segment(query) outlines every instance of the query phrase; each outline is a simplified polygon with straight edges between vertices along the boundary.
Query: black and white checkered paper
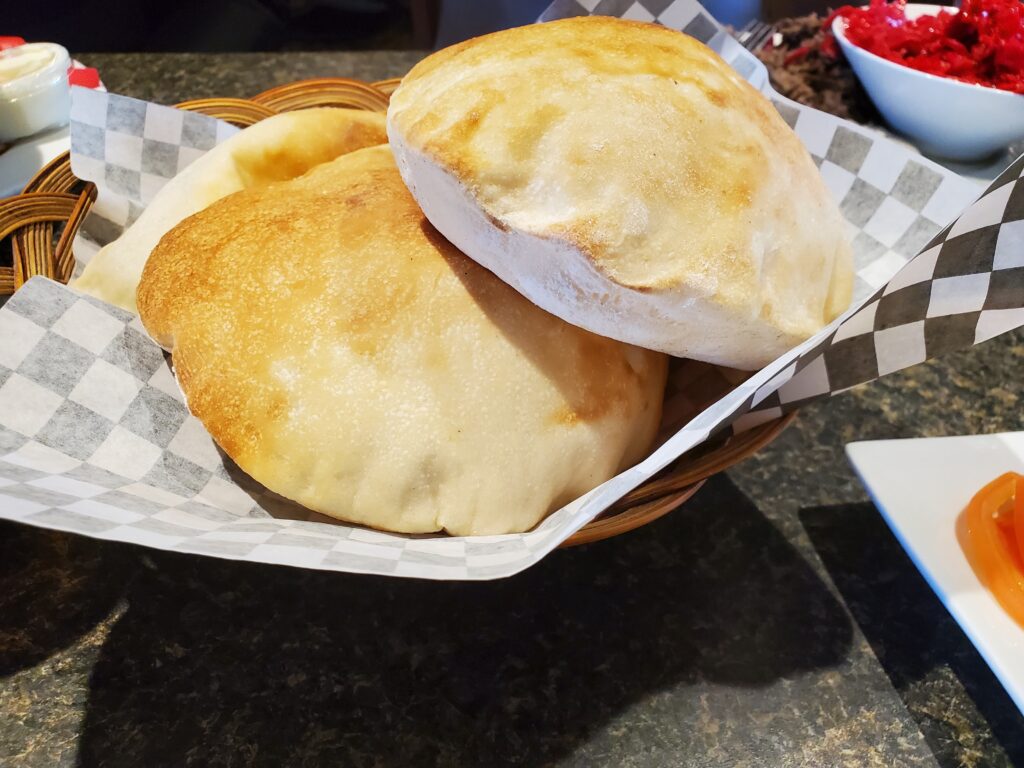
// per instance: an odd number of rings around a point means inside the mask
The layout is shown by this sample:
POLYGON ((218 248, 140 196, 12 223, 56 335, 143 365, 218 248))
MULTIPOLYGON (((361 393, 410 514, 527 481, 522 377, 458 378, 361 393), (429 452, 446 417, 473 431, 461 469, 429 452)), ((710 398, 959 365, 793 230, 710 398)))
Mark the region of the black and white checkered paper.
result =
MULTIPOLYGON (((200 423, 189 414, 164 354, 147 338, 136 317, 45 279, 33 279, 0 310, 0 518, 182 552, 321 569, 440 579, 488 579, 510 575, 530 566, 632 489, 713 434, 750 428, 811 400, 827 396, 945 352, 977 343, 1024 324, 1024 159, 1017 161, 976 201, 978 186, 869 130, 783 99, 770 89, 764 68, 691 0, 559 0, 541 19, 588 13, 617 15, 678 28, 709 44, 773 102, 810 151, 846 219, 855 254, 857 277, 855 306, 832 326, 764 368, 680 429, 644 461, 550 516, 527 534, 468 538, 388 534, 329 521, 270 493, 239 471, 217 448, 200 423)), ((130 224, 165 181, 236 130, 217 120, 123 97, 77 90, 73 98, 72 143, 74 173, 97 183, 101 194, 76 243, 76 257, 86 259, 130 224)))
POLYGON ((92 181, 97 185, 97 197, 74 242, 74 253, 80 269, 104 245, 116 239, 126 227, 133 223, 160 189, 192 162, 237 132, 237 127, 204 115, 116 95, 73 88, 71 144, 72 171, 80 178, 92 181))

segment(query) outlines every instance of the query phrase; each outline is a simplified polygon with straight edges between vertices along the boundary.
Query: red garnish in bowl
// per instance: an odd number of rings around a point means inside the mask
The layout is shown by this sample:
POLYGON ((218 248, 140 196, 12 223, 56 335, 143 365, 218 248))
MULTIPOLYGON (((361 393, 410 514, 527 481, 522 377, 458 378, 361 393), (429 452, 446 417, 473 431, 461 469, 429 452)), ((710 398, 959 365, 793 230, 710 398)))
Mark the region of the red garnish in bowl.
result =
MULTIPOLYGON (((870 5, 863 7, 844 6, 835 11, 825 22, 825 28, 830 31, 832 20, 839 16, 845 20, 845 36, 851 43, 890 61, 930 74, 1018 93, 1024 94, 1024 5, 1018 0, 964 0, 958 12, 951 11, 909 19, 905 15, 905 0, 871 0, 870 5)), ((835 52, 835 39, 829 35, 821 47, 835 52)))
POLYGON ((783 64, 787 66, 797 61, 804 59, 811 53, 811 46, 803 45, 789 52, 783 59, 783 64))

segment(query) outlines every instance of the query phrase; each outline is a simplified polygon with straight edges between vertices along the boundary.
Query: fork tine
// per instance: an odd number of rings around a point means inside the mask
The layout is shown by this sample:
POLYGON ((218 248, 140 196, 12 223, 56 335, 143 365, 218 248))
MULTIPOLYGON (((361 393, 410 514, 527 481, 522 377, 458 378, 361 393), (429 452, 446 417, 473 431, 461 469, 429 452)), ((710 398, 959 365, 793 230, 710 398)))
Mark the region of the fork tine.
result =
POLYGON ((735 32, 735 37, 742 45, 759 27, 763 23, 756 19, 752 19, 739 30, 735 32))
POLYGON ((766 24, 757 36, 751 42, 750 51, 755 52, 763 47, 774 34, 774 27, 766 24))
POLYGON ((750 19, 741 29, 737 31, 735 36, 739 39, 750 33, 762 23, 759 19, 750 19))
POLYGON ((736 37, 743 47, 753 52, 757 50, 764 45, 774 32, 774 27, 771 25, 758 20, 752 20, 740 30, 736 37))
POLYGON ((755 36, 759 33, 764 26, 764 22, 760 22, 757 18, 752 18, 736 35, 736 40, 745 48, 748 41, 753 40, 755 36))

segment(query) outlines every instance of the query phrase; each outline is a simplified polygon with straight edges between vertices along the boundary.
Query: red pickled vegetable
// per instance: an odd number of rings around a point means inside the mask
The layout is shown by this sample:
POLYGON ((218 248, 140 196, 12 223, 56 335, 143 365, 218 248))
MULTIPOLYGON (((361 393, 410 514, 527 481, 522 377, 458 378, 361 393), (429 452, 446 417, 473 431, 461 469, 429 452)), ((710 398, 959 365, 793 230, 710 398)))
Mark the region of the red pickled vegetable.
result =
MULTIPOLYGON (((826 22, 825 28, 830 30, 832 20, 838 16, 846 21, 845 35, 852 43, 886 59, 923 72, 1017 93, 1024 94, 1024 5, 1018 0, 964 0, 958 12, 942 12, 909 20, 905 14, 905 0, 871 0, 870 5, 862 8, 845 6, 834 12, 826 22)), ((829 38, 821 48, 833 51, 834 42, 829 38)))
POLYGON ((810 53, 812 49, 808 46, 801 46, 788 53, 783 60, 784 65, 788 65, 794 62, 806 58, 810 53))

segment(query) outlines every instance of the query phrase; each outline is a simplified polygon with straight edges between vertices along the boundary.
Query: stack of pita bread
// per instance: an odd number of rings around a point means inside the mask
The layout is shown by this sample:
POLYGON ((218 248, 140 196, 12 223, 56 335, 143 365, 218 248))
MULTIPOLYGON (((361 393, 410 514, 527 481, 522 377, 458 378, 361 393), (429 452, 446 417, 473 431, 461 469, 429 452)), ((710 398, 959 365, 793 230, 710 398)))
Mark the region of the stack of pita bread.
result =
POLYGON ((746 369, 758 368, 831 321, 849 304, 853 269, 840 215, 803 146, 770 105, 713 52, 685 35, 652 25, 589 16, 495 33, 433 54, 413 69, 394 93, 387 117, 344 109, 305 110, 269 118, 210 151, 167 185, 133 226, 92 260, 75 287, 139 312, 152 338, 169 351, 189 406, 231 460, 272 491, 334 518, 396 532, 472 535, 520 532, 648 454, 659 425, 668 353, 746 369))

